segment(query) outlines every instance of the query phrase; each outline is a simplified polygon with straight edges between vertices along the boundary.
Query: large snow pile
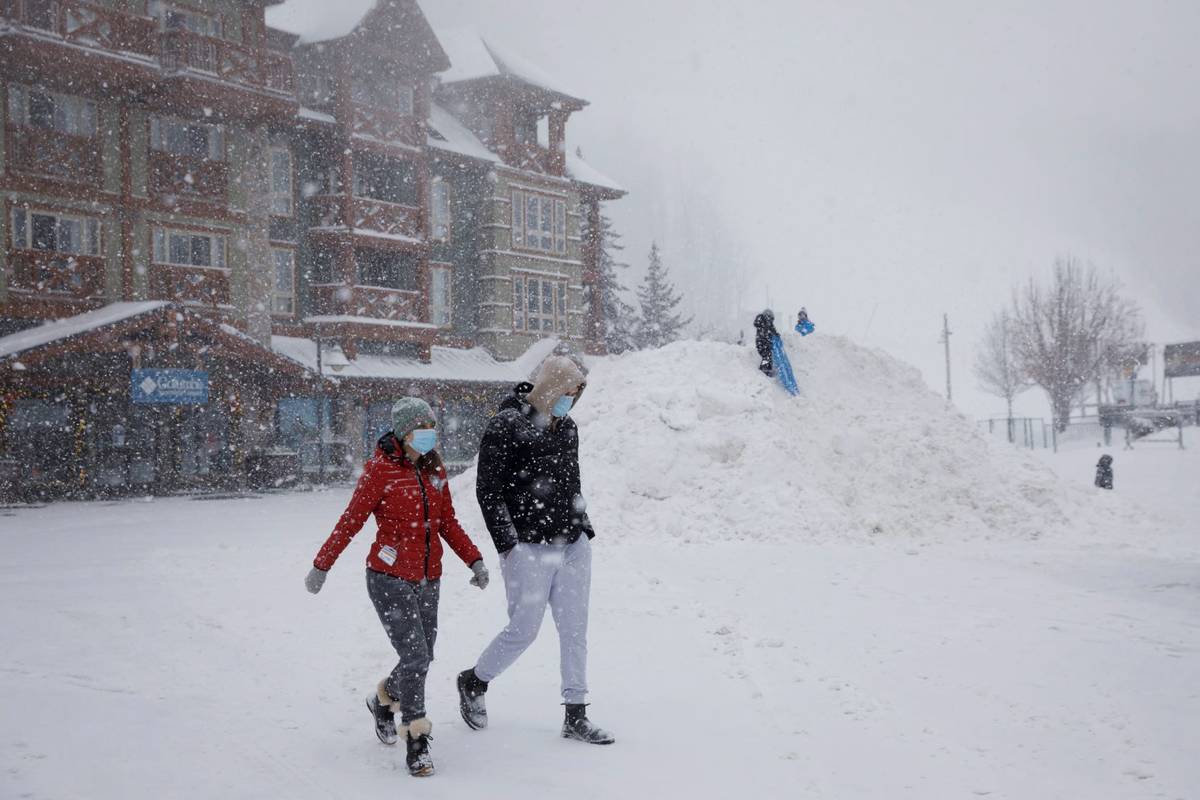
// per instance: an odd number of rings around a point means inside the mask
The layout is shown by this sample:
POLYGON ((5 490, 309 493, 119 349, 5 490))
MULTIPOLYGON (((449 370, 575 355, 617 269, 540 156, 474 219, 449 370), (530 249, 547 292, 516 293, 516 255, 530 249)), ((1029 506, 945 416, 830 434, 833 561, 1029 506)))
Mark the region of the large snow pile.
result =
MULTIPOLYGON (((608 536, 701 540, 897 536, 923 541, 945 538, 1038 536, 1074 530, 1111 529, 1114 515, 1129 517, 1125 524, 1138 525, 1140 521, 1116 499, 1090 488, 1091 475, 1079 474, 1076 486, 1063 481, 1026 453, 984 440, 973 424, 926 387, 916 369, 840 337, 784 337, 804 396, 794 399, 758 372, 754 348, 684 340, 662 349, 592 360, 588 388, 574 416, 580 426, 584 490, 595 525, 608 536)), ((476 521, 473 469, 456 481, 460 512, 476 521)))

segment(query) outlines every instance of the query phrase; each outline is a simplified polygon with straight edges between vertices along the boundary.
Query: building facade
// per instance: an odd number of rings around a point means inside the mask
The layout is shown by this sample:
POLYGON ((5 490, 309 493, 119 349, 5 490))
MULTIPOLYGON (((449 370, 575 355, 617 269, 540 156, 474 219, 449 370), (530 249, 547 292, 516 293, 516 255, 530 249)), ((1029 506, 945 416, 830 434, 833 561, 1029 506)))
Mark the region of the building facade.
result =
POLYGON ((435 403, 446 419, 445 453, 452 462, 469 462, 488 408, 557 342, 581 351, 598 347, 583 299, 594 274, 594 243, 581 241, 581 220, 624 192, 590 167, 566 157, 565 121, 585 104, 472 34, 436 35, 414 0, 339 5, 316 1, 0 0, 0 391, 0 480, 45 494, 114 491, 133 485, 157 491, 284 482, 298 473, 313 478, 346 474, 386 426, 389 404, 399 394, 418 393, 435 403), (186 373, 205 384, 204 394, 142 396, 137 380, 174 385, 186 373), (32 447, 39 436, 70 442, 68 450, 32 447))

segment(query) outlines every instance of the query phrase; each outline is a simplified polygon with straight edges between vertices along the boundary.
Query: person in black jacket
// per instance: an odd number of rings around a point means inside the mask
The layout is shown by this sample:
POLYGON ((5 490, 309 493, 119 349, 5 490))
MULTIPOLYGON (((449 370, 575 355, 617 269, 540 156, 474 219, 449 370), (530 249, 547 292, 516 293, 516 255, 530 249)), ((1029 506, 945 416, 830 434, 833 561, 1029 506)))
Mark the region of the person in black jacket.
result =
POLYGON ((554 355, 543 362, 533 383, 520 383, 491 420, 482 439, 477 472, 477 497, 487 526, 499 554, 508 602, 509 623, 482 652, 475 666, 457 675, 461 714, 469 727, 477 730, 488 726, 484 697, 488 684, 510 667, 536 638, 547 606, 551 609, 560 639, 561 690, 566 710, 562 736, 594 744, 611 744, 615 738, 589 721, 585 712, 588 608, 591 576, 591 540, 595 535, 581 490, 577 427, 569 415, 587 384, 579 363, 565 355, 554 355))
POLYGON ((1095 486, 1099 488, 1111 490, 1113 486, 1112 456, 1105 454, 1100 458, 1096 468, 1095 486))
POLYGON ((760 357, 759 369, 769 377, 774 376, 774 369, 772 351, 774 337, 779 335, 774 326, 774 315, 772 309, 766 309, 755 317, 754 322, 756 333, 755 344, 760 357))

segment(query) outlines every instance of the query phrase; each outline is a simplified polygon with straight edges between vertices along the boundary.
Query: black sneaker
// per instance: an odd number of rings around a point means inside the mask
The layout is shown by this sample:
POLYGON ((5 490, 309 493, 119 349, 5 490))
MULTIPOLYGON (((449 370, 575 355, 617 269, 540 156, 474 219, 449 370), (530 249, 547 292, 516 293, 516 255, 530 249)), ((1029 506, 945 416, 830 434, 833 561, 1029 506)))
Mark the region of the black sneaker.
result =
POLYGON ((565 720, 562 731, 563 738, 572 739, 591 744, 606 745, 614 743, 615 739, 611 734, 595 725, 586 717, 586 704, 567 704, 565 720))
POLYGON ((484 696, 489 685, 478 678, 472 668, 458 674, 456 681, 460 699, 460 712, 465 723, 473 730, 480 730, 487 727, 488 721, 484 696))
POLYGON ((377 736, 381 742, 387 745, 393 745, 397 743, 398 738, 394 715, 389 706, 381 703, 377 695, 368 698, 366 703, 374 718, 375 730, 377 736))
POLYGON ((406 743, 407 749, 406 762, 410 775, 417 777, 425 777, 433 775, 435 771, 430 751, 429 743, 432 738, 428 735, 421 735, 415 738, 406 735, 406 743))

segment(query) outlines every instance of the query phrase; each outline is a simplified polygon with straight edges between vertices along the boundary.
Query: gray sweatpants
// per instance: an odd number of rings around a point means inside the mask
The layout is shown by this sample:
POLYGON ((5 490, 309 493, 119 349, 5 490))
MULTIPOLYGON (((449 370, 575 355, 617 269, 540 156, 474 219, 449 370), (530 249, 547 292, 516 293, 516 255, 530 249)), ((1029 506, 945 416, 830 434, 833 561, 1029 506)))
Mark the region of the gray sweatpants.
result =
POLYGON ((425 684, 437 634, 437 619, 440 584, 438 580, 413 582, 368 569, 366 573, 368 592, 399 659, 383 686, 390 697, 399 701, 401 708, 401 724, 407 724, 426 715, 425 700, 425 684))
POLYGON ((558 632, 560 645, 561 692, 566 703, 583 703, 586 695, 587 629, 591 574, 591 548, 587 536, 582 536, 570 545, 519 543, 502 558, 501 568, 505 584, 509 623, 482 653, 475 667, 475 673, 482 681, 491 681, 511 666, 536 638, 549 604, 558 632))

